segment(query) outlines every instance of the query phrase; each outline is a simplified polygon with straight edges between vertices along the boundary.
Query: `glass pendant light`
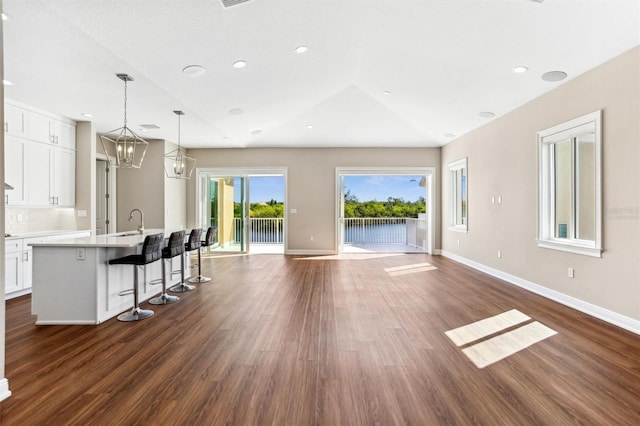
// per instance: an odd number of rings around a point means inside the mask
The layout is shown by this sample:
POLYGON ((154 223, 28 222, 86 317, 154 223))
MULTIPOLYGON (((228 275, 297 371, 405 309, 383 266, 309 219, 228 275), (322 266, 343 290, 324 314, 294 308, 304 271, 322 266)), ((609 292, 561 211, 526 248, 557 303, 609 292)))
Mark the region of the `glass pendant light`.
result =
POLYGON ((184 111, 173 111, 178 117, 178 148, 164 155, 162 158, 165 170, 166 176, 170 178, 181 179, 189 179, 195 167, 196 161, 195 159, 186 155, 181 148, 180 135, 180 121, 182 115, 184 115, 184 111))
POLYGON ((114 168, 140 168, 148 147, 148 142, 141 138, 137 134, 127 127, 127 81, 133 81, 133 78, 127 74, 116 74, 118 78, 124 81, 124 126, 99 136, 104 150, 114 168))

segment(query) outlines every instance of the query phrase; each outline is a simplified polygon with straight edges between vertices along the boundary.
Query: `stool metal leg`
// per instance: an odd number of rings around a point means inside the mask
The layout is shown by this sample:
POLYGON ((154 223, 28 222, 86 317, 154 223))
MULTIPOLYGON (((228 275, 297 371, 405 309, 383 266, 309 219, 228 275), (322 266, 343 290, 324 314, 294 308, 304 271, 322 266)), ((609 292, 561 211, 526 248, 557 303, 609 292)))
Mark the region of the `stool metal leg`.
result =
POLYGON ((169 304, 177 302, 180 298, 177 296, 167 294, 166 287, 166 259, 162 259, 162 291, 161 295, 156 297, 149 300, 149 303, 154 305, 169 304))
POLYGON ((198 257, 198 273, 197 277, 190 278, 187 282, 196 283, 202 283, 206 282, 211 281, 211 278, 203 276, 201 273, 201 263, 202 265, 201 256, 201 248, 198 248, 197 259, 198 257))
POLYGON ((141 320, 150 317, 155 313, 151 310, 144 310, 139 307, 138 288, 138 266, 134 264, 134 285, 133 289, 134 301, 134 306, 132 310, 123 314, 119 315, 117 319, 120 321, 124 321, 128 322, 141 320))
POLYGON ((195 286, 189 285, 185 283, 184 274, 184 257, 186 252, 181 255, 181 282, 178 284, 170 288, 169 290, 173 292, 178 292, 178 293, 182 292, 191 291, 195 289, 195 286))

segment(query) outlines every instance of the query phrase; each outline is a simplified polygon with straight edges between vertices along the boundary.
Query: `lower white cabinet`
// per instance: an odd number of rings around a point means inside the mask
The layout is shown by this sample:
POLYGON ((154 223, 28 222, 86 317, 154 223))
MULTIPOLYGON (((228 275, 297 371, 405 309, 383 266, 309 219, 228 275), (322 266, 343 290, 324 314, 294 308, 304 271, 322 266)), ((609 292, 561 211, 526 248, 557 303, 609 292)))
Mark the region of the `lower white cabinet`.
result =
POLYGON ((5 242, 5 294, 15 293, 23 290, 23 267, 22 240, 11 240, 5 242))
POLYGON ((28 244, 50 240, 85 237, 90 235, 89 231, 72 232, 31 238, 5 240, 5 299, 10 299, 31 293, 33 264, 32 265, 33 248, 28 244))

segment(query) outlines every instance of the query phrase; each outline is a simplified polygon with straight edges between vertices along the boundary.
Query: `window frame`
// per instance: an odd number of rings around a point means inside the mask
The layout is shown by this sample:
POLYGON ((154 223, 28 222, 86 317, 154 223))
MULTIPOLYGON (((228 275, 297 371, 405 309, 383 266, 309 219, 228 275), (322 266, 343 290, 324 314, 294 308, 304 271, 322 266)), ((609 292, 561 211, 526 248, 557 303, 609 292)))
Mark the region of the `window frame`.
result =
POLYGON ((599 110, 541 131, 537 133, 538 163, 538 214, 537 239, 538 247, 564 251, 589 256, 602 257, 602 219, 601 148, 602 141, 601 126, 602 111, 599 110), (594 157, 594 213, 595 231, 593 240, 587 240, 575 238, 579 216, 578 207, 577 178, 578 170, 576 166, 579 162, 575 154, 577 137, 593 130, 595 136, 594 157), (553 164, 554 160, 554 143, 571 139, 571 224, 567 238, 555 237, 555 216, 556 212, 555 195, 555 181, 553 164))
POLYGON ((447 167, 448 172, 449 188, 450 201, 449 204, 449 230, 465 233, 468 233, 469 202, 468 169, 468 161, 467 156, 463 158, 449 163, 447 167), (458 193, 458 187, 462 187, 462 182, 459 186, 455 176, 459 170, 464 170, 465 184, 464 199, 462 199, 463 190, 458 193), (458 213, 458 206, 462 204, 462 201, 465 201, 464 214, 462 217, 462 223, 457 223, 458 213))

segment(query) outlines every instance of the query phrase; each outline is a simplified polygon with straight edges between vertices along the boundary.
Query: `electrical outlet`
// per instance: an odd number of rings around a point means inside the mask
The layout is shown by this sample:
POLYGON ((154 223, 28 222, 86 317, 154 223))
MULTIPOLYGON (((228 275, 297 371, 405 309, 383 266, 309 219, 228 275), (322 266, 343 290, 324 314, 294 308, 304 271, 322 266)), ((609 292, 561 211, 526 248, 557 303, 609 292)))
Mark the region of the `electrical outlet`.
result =
POLYGON ((85 249, 83 248, 78 248, 76 254, 76 259, 79 260, 85 260, 85 249))
POLYGON ((314 236, 310 236, 309 238, 312 243, 314 240, 314 236))
POLYGON ((568 277, 570 278, 574 278, 574 268, 570 268, 572 267, 568 268, 568 277))
POLYGON ((494 204, 495 204, 495 196, 492 196, 491 199, 491 203, 494 204))
POLYGON ((498 250, 497 253, 497 257, 500 258, 502 257, 502 253, 501 250, 498 250))
POLYGON ((457 240, 457 247, 460 247, 461 245, 460 240, 457 240))

